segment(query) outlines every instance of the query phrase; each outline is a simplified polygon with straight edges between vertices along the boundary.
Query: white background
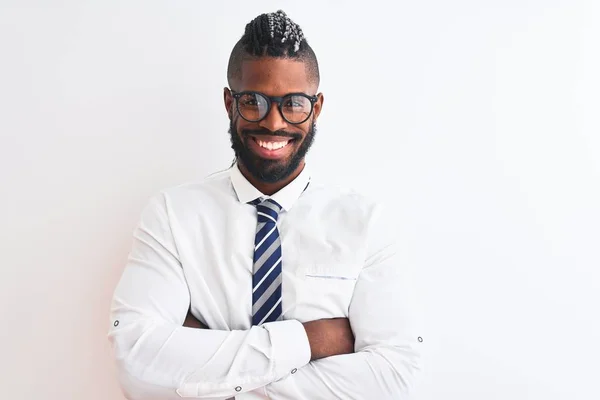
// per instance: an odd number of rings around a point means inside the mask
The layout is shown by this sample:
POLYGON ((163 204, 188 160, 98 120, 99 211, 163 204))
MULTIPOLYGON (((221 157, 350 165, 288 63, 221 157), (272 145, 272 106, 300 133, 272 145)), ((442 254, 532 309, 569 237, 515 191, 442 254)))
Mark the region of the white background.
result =
POLYGON ((425 369, 416 400, 561 399, 599 399, 600 343, 600 100, 600 18, 598 1, 540 0, 338 2, 320 1, 14 1, 0 0, 0 399, 92 400, 121 399, 106 339, 110 298, 128 253, 132 231, 148 197, 162 188, 197 179, 228 166, 232 159, 222 98, 228 54, 247 23, 258 14, 283 8, 303 29, 319 58, 326 101, 309 163, 323 177, 396 202, 400 212, 406 263, 416 270, 415 282, 423 305, 425 369))

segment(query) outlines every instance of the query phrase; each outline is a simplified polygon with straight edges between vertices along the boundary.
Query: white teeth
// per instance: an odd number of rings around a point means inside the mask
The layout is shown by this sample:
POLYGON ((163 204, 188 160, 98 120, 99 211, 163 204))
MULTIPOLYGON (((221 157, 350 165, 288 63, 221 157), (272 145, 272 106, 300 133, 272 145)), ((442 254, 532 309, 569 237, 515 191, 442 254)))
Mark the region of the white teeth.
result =
POLYGON ((289 142, 290 141, 272 142, 268 142, 257 140, 256 141, 259 145, 260 146, 269 150, 276 150, 285 147, 289 142))

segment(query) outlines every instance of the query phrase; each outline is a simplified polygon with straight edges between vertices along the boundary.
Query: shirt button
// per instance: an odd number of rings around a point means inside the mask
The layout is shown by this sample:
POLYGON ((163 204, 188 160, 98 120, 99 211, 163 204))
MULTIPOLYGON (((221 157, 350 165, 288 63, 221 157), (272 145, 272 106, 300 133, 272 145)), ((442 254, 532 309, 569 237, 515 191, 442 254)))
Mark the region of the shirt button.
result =
POLYGON ((117 327, 119 325, 119 321, 117 320, 115 320, 114 325, 113 323, 114 327, 117 327))
POLYGON ((290 372, 293 374, 297 372, 297 369, 295 368, 290 372))
POLYGON ((418 341, 420 342, 424 342, 423 341, 422 337, 418 337, 418 341))
POLYGON ((242 387, 240 386, 238 386, 234 389, 238 392, 240 392, 242 389, 242 387))

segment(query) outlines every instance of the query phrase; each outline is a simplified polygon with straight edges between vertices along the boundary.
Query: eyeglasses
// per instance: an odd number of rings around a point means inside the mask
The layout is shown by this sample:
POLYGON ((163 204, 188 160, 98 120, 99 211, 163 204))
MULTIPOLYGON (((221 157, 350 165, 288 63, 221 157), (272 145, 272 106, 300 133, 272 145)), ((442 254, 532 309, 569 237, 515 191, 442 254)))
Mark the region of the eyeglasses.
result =
POLYGON ((237 93, 232 90, 232 95, 236 100, 238 112, 243 119, 249 122, 258 122, 262 120, 269 114, 273 102, 278 103, 279 110, 282 116, 288 123, 295 124, 300 124, 306 121, 312 113, 314 107, 314 103, 319 99, 315 96, 310 96, 303 93, 294 93, 288 94, 282 97, 276 97, 268 96, 259 92, 249 91, 245 91, 237 93))

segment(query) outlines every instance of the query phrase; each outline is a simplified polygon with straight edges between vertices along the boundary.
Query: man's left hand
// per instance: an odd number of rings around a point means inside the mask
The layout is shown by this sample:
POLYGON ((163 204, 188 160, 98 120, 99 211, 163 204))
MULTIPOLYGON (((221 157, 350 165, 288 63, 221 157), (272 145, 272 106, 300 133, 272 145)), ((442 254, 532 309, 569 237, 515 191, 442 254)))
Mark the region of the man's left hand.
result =
POLYGON ((187 315, 183 324, 184 327, 194 328, 201 329, 208 329, 208 327, 203 324, 197 319, 192 315, 191 311, 188 311, 187 315))

